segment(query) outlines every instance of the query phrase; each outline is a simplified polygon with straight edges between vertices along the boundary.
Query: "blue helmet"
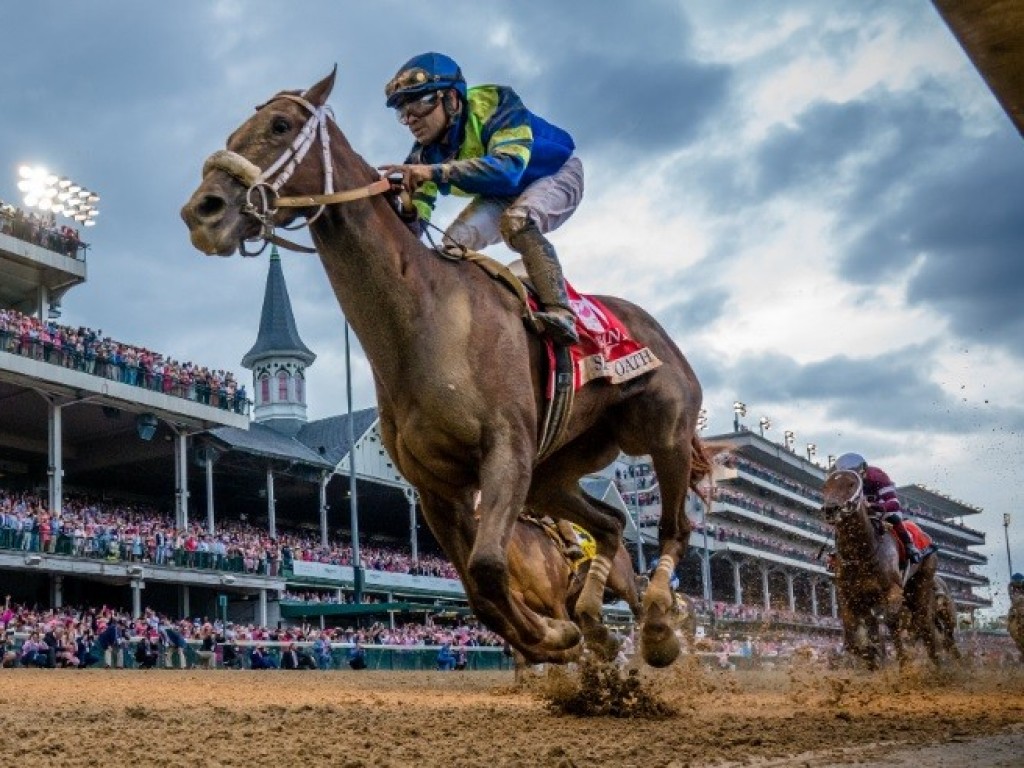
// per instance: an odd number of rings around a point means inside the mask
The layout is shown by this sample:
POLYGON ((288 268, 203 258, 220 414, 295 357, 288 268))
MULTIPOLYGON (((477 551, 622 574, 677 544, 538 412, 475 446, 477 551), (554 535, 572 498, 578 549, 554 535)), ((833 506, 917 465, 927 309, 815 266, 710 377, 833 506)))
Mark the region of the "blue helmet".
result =
POLYGON ((1024 574, 1018 573, 1014 573, 1011 578, 1011 583, 1016 584, 1024 584, 1024 574))
POLYGON ((413 98, 435 91, 455 89, 465 101, 467 90, 467 86, 459 65, 452 59, 444 54, 429 52, 413 57, 403 65, 385 87, 386 103, 387 108, 395 108, 413 98))
POLYGON ((835 460, 834 470, 845 470, 859 472, 867 467, 867 461, 862 455, 855 453, 844 453, 835 460))

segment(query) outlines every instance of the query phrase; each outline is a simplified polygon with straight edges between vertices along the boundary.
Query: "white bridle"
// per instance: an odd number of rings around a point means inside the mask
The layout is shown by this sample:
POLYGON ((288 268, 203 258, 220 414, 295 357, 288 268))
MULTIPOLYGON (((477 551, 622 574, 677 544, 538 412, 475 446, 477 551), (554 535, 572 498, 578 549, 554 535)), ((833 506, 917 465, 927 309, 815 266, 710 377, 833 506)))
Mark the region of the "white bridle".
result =
POLYGON ((239 244, 242 256, 256 256, 263 251, 267 242, 273 242, 290 249, 313 253, 315 250, 285 240, 274 233, 273 217, 281 207, 304 207, 319 206, 316 214, 285 230, 294 230, 310 226, 323 212, 327 205, 364 198, 390 190, 393 185, 388 180, 382 179, 363 187, 339 193, 334 193, 334 176, 328 122, 334 119, 332 110, 326 105, 318 107, 298 95, 282 93, 270 101, 282 98, 295 102, 311 114, 288 148, 265 171, 235 151, 225 150, 216 151, 204 162, 203 177, 215 170, 223 171, 246 187, 246 203, 241 212, 253 216, 262 224, 260 234, 248 241, 264 241, 263 247, 253 253, 245 250, 244 242, 239 244), (324 190, 321 195, 293 197, 281 197, 279 193, 308 153, 318 137, 320 141, 323 166, 324 190))

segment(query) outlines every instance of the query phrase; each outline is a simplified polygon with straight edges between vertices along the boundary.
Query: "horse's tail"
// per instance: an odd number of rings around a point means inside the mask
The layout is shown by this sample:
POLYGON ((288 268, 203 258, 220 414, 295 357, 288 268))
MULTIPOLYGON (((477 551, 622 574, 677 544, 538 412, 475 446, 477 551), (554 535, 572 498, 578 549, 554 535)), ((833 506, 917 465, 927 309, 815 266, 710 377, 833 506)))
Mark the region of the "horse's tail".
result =
POLYGON ((712 463, 717 456, 733 450, 727 443, 705 442, 695 433, 691 442, 691 466, 689 482, 689 487, 706 505, 710 505, 710 498, 713 487, 712 470, 712 463))

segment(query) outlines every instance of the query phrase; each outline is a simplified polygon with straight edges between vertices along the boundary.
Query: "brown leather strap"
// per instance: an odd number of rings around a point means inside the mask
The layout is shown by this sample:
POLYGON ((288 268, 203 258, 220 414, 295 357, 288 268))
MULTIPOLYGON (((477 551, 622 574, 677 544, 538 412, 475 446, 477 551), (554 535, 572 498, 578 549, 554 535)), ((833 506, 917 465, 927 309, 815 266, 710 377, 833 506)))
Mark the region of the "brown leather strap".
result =
POLYGON ((461 252, 461 257, 477 265, 494 278, 502 282, 519 298, 524 310, 524 316, 536 332, 540 333, 543 329, 540 323, 535 317, 529 304, 527 290, 522 281, 504 264, 479 252, 468 250, 461 252))
POLYGON ((317 253, 316 249, 298 244, 281 237, 275 233, 273 233, 265 237, 267 241, 277 245, 288 250, 299 252, 312 254, 317 253))
POLYGON ((306 207, 337 204, 367 198, 387 192, 392 186, 390 181, 386 179, 381 179, 368 185, 358 188, 335 193, 329 195, 325 194, 304 196, 280 197, 272 202, 277 207, 306 207))

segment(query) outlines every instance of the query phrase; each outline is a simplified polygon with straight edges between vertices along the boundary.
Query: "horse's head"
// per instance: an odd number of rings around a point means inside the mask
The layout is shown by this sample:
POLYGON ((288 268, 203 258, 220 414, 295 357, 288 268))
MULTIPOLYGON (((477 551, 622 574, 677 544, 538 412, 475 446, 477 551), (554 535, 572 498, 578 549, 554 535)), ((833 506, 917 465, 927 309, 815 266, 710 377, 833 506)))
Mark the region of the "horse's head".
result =
POLYGON ((320 160, 302 161, 318 139, 324 149, 329 113, 326 102, 333 88, 336 74, 332 73, 305 92, 281 92, 256 109, 256 113, 229 136, 226 149, 213 153, 204 165, 202 182, 181 210, 181 216, 188 227, 193 245, 208 255, 229 256, 242 247, 242 241, 263 236, 277 226, 285 226, 301 215, 308 215, 309 208, 277 208, 274 200, 286 194, 295 195, 334 190, 326 150, 320 160))
POLYGON ((834 524, 855 511, 859 508, 863 498, 863 483, 859 474, 849 470, 839 470, 833 472, 827 477, 823 487, 823 500, 822 509, 827 523, 834 524))

